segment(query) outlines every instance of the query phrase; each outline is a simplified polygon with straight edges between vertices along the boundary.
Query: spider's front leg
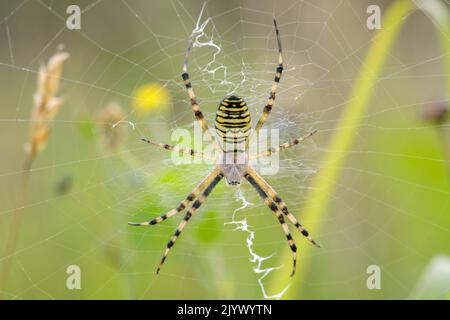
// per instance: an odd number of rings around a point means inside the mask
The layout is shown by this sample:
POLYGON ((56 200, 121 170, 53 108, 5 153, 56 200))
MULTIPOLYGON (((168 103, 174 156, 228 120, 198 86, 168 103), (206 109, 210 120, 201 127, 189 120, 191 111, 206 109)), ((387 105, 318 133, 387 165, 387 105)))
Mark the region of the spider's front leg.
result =
POLYGON ((283 213, 300 232, 303 236, 307 238, 311 243, 318 247, 321 247, 310 235, 308 231, 301 225, 295 216, 291 213, 282 199, 278 195, 274 189, 252 168, 249 166, 247 169, 247 174, 254 182, 259 188, 263 189, 266 194, 273 200, 283 213))
POLYGON ((162 215, 152 219, 148 221, 140 222, 128 222, 129 225, 136 226, 143 226, 154 225, 163 221, 177 214, 185 209, 191 202, 195 200, 200 193, 211 183, 220 172, 220 168, 216 168, 206 176, 192 191, 184 200, 180 202, 178 206, 170 211, 162 215))
POLYGON ((276 215, 278 220, 282 227, 284 233, 288 241, 288 243, 293 255, 293 268, 291 274, 291 278, 295 274, 296 268, 296 262, 297 248, 295 243, 290 232, 289 228, 284 219, 282 212, 275 203, 267 194, 267 193, 263 188, 254 178, 249 172, 246 172, 244 176, 247 180, 256 190, 260 196, 264 201, 264 202, 276 215))
POLYGON ((220 172, 214 176, 209 184, 187 212, 182 221, 177 228, 175 232, 172 236, 168 242, 162 258, 160 263, 156 271, 157 275, 158 274, 168 255, 170 251, 173 246, 190 219, 204 202, 208 196, 223 177, 223 173, 220 172))

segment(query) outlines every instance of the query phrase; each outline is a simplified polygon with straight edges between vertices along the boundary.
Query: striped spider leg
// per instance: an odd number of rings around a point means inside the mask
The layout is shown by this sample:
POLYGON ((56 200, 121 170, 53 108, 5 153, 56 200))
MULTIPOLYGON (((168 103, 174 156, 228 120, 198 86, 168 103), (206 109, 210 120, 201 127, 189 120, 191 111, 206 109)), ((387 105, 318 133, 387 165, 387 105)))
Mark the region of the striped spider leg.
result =
POLYGON ((190 219, 196 212, 205 201, 206 199, 215 187, 220 181, 224 177, 222 173, 220 172, 211 176, 212 180, 209 184, 203 191, 202 193, 192 205, 190 209, 186 212, 185 216, 168 242, 165 250, 159 265, 156 271, 157 275, 158 274, 168 255, 170 250, 173 246, 190 219))
POLYGON ((142 141, 167 150, 172 152, 176 152, 184 154, 187 154, 193 157, 195 157, 210 160, 215 162, 216 158, 208 156, 202 152, 191 149, 190 148, 180 147, 176 145, 172 145, 161 143, 156 142, 148 139, 143 138, 142 141))
POLYGON ((267 157, 277 153, 283 150, 290 148, 299 144, 316 133, 317 133, 317 130, 315 130, 302 137, 289 141, 278 146, 279 147, 269 149, 261 153, 256 154, 249 157, 250 160, 254 160, 263 157, 267 157))
POLYGON ((293 269, 291 275, 292 277, 295 273, 296 267, 296 254, 297 248, 287 225, 283 216, 286 216, 290 221, 301 233, 305 237, 313 244, 318 247, 321 247, 316 241, 312 239, 308 232, 299 222, 296 218, 289 210, 284 202, 270 185, 249 165, 244 176, 251 185, 253 186, 264 202, 276 215, 282 227, 293 255, 293 269))
POLYGON ((257 181, 247 172, 244 176, 251 185, 255 188, 257 192, 263 200, 266 205, 276 214, 278 220, 282 227, 284 233, 288 241, 288 243, 293 255, 293 264, 292 268, 291 277, 295 274, 296 266, 297 247, 293 239, 288 226, 286 223, 284 218, 280 210, 273 200, 270 199, 267 194, 263 187, 259 185, 257 181))
POLYGON ((283 70, 283 64, 282 49, 280 36, 275 17, 273 19, 276 34, 279 56, 278 65, 276 69, 276 73, 267 103, 260 118, 257 123, 255 129, 255 134, 258 135, 259 131, 263 125, 266 121, 272 109, 274 102, 277 88, 280 81, 283 70))
POLYGON ((217 167, 207 175, 192 191, 176 208, 162 215, 148 221, 140 222, 129 222, 129 225, 136 226, 143 226, 154 225, 163 221, 183 211, 189 205, 193 202, 192 206, 189 209, 173 235, 167 244, 167 246, 156 272, 159 273, 160 269, 165 261, 170 250, 180 235, 187 223, 200 206, 202 205, 215 186, 219 183, 223 176, 219 167, 217 167))
POLYGON ((192 41, 190 41, 186 52, 181 76, 190 99, 191 104, 194 115, 196 119, 200 125, 204 134, 206 135, 208 139, 213 141, 214 148, 217 150, 221 150, 221 149, 216 139, 212 136, 210 132, 206 121, 198 103, 192 85, 188 71, 188 62, 189 56, 192 46, 192 41))

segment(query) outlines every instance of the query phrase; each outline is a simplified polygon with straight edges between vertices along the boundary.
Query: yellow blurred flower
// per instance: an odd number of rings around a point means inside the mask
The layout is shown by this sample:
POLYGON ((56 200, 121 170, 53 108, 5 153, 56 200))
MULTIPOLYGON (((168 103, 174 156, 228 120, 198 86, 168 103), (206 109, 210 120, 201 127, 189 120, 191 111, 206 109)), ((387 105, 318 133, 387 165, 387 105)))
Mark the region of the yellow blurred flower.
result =
POLYGON ((158 83, 150 83, 141 86, 134 91, 133 98, 133 106, 137 111, 142 112, 148 112, 155 109, 161 108, 165 108, 169 105, 171 100, 169 92, 165 87, 158 83))

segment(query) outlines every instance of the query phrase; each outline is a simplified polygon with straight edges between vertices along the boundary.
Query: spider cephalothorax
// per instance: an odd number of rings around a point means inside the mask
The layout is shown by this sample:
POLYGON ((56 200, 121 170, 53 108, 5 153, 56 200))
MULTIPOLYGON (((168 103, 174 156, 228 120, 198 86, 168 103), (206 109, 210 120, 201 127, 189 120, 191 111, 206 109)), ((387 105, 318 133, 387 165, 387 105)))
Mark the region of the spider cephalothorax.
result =
MULTIPOLYGON (((249 164, 249 160, 265 156, 269 156, 282 150, 298 144, 308 137, 312 135, 315 131, 304 137, 282 144, 278 148, 274 148, 253 156, 248 154, 248 143, 251 130, 250 114, 245 100, 233 95, 224 99, 220 104, 216 113, 215 126, 219 141, 214 140, 216 148, 220 151, 218 157, 213 159, 218 164, 213 169, 176 208, 162 215, 145 222, 135 223, 128 223, 135 226, 153 225, 161 222, 183 211, 192 203, 176 231, 169 240, 160 263, 157 269, 158 274, 171 249, 190 219, 196 212, 219 182, 225 177, 229 185, 238 186, 244 178, 252 185, 267 205, 275 214, 281 226, 293 254, 293 267, 291 276, 295 274, 296 264, 296 253, 297 249, 285 219, 286 218, 314 245, 319 246, 289 210, 284 202, 275 191, 249 164)), ((267 103, 260 118, 255 127, 256 136, 266 120, 272 109, 278 84, 283 71, 283 64, 281 42, 275 18, 274 23, 278 45, 279 59, 274 80, 267 103)), ((197 102, 187 70, 188 59, 192 44, 191 42, 187 50, 183 67, 182 77, 189 96, 194 114, 201 126, 204 134, 212 138, 209 132, 208 126, 197 102)), ((194 157, 212 159, 202 152, 143 139, 149 143, 174 152, 186 153, 194 157)))

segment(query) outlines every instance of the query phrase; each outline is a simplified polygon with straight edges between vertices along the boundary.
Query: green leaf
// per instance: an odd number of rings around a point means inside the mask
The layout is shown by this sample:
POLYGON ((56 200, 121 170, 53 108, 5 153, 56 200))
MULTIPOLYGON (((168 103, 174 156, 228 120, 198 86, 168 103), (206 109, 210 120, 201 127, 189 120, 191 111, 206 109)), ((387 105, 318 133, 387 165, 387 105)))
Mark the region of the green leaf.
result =
POLYGON ((440 255, 435 257, 434 257, 425 270, 410 297, 412 299, 446 299, 450 298, 450 256, 440 255))
POLYGON ((206 243, 211 243, 215 241, 221 235, 222 231, 218 222, 216 212, 212 211, 208 211, 207 213, 202 213, 201 221, 199 224, 195 234, 197 239, 201 242, 206 243))

